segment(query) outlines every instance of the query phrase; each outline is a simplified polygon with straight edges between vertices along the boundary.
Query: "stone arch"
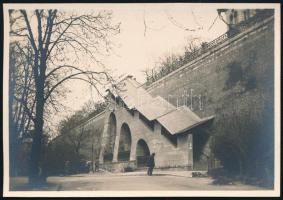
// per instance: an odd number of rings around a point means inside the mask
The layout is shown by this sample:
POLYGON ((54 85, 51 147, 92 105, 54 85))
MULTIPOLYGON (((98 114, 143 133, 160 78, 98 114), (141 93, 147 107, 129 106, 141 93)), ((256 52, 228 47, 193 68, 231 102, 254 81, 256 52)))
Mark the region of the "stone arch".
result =
POLYGON ((129 161, 130 157, 131 148, 132 138, 130 129, 127 123, 123 123, 120 130, 120 137, 118 151, 118 161, 129 161))
POLYGON ((139 139, 137 143, 136 150, 136 155, 137 167, 145 167, 147 163, 147 161, 150 155, 150 151, 148 145, 145 140, 141 139, 139 139))
POLYGON ((117 130, 117 122, 115 114, 113 112, 109 115, 108 124, 108 125, 106 137, 106 141, 104 153, 104 160, 105 162, 109 162, 113 160, 113 156, 115 141, 117 130))

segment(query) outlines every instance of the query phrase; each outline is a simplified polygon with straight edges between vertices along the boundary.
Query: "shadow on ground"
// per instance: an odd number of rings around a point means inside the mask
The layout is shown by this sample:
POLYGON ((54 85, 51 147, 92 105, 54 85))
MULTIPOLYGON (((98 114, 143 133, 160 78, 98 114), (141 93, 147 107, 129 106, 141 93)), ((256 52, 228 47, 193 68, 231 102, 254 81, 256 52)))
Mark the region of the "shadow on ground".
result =
POLYGON ((44 184, 38 185, 35 187, 33 187, 27 183, 18 184, 14 185, 16 184, 10 184, 10 191, 34 191, 43 190, 41 191, 48 190, 58 190, 56 191, 60 190, 60 185, 54 183, 50 183, 48 182, 44 184))

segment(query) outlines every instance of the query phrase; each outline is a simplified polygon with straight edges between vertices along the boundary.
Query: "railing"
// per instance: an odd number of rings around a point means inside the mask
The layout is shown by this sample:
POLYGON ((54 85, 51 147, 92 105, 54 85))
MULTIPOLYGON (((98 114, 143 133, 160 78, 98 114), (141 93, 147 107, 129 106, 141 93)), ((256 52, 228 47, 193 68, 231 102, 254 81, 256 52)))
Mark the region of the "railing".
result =
POLYGON ((228 33, 229 31, 225 33, 215 39, 208 43, 207 44, 203 49, 209 49, 218 45, 224 41, 228 39, 228 35, 229 35, 228 33))
MULTIPOLYGON (((259 11, 256 15, 245 21, 243 21, 238 24, 234 26, 230 26, 230 29, 225 33, 208 43, 202 43, 201 47, 190 53, 186 59, 186 63, 190 62, 206 52, 222 43, 228 39, 233 37, 235 36, 259 22, 261 22, 265 19, 274 15, 274 10, 272 9, 268 9, 270 10, 265 10, 259 11)), ((146 83, 148 86, 153 83, 157 81, 168 74, 185 65, 181 65, 181 66, 174 67, 174 70, 170 71, 168 69, 168 73, 160 75, 162 74, 160 72, 155 75, 155 78, 151 77, 151 80, 146 83)))

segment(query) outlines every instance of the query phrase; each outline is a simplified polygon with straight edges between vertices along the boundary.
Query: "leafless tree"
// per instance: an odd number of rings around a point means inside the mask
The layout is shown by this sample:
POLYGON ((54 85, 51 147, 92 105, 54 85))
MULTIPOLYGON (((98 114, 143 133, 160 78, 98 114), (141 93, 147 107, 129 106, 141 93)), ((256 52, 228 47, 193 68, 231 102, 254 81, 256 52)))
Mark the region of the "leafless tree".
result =
POLYGON ((10 46, 10 53, 9 72, 10 76, 9 81, 9 112, 10 144, 10 150, 11 154, 10 158, 10 171, 11 175, 17 175, 17 162, 16 157, 19 145, 28 134, 33 126, 32 116, 34 108, 34 90, 31 89, 34 84, 32 79, 31 64, 32 58, 30 46, 27 45, 26 52, 22 51, 19 42, 13 42, 10 46))
POLYGON ((66 135, 69 140, 73 146, 73 150, 74 149, 76 154, 79 155, 83 144, 87 141, 89 140, 90 136, 90 132, 91 131, 87 130, 83 125, 78 128, 76 129, 78 130, 73 130, 73 132, 66 135))
POLYGON ((147 84, 150 84, 165 76, 175 70, 189 62, 192 56, 196 51, 200 49, 201 46, 206 43, 201 42, 201 38, 190 38, 187 43, 184 47, 184 53, 179 55, 175 54, 166 55, 160 58, 159 57, 159 61, 155 63, 155 67, 151 69, 147 68, 141 72, 145 73, 144 74, 146 78, 147 82, 147 84))
POLYGON ((21 10, 10 10, 11 27, 10 32, 12 39, 22 43, 25 51, 27 43, 30 43, 32 51, 32 61, 31 66, 35 102, 34 115, 32 119, 34 122, 34 132, 31 152, 29 182, 33 184, 39 180, 39 164, 41 157, 41 149, 44 121, 44 115, 45 114, 47 102, 56 107, 56 95, 60 94, 60 89, 64 83, 70 80, 79 80, 84 81, 90 84, 99 92, 98 84, 108 84, 114 81, 112 77, 105 71, 105 67, 99 59, 99 56, 109 54, 112 46, 108 36, 119 33, 119 24, 115 25, 111 24, 111 12, 107 11, 94 12, 90 13, 80 13, 60 11, 55 9, 49 10, 35 10, 31 11, 21 10), (85 66, 84 59, 90 59, 94 62, 93 66, 85 66))

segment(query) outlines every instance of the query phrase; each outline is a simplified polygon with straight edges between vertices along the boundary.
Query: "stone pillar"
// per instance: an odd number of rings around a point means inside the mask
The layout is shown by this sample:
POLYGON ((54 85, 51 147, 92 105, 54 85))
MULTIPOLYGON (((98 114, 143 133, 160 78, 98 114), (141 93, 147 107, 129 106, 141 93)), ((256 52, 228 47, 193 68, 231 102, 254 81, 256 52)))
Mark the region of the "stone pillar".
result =
POLYGON ((188 137, 188 165, 192 167, 190 168, 193 169, 193 134, 189 134, 188 137))
MULTIPOLYGON (((136 159, 136 150, 137 142, 135 138, 136 138, 134 134, 134 132, 131 132, 131 139, 132 139, 131 143, 130 158, 129 160, 131 161, 135 161, 136 159)), ((134 123, 138 124, 139 119, 140 121, 139 116, 139 112, 136 110, 134 110, 134 123)), ((132 129, 131 131, 136 131, 133 129, 132 129)))
MULTIPOLYGON (((119 128, 119 133, 117 129, 117 134, 116 135, 114 147, 113 154, 113 162, 117 162, 118 160, 118 151, 119 147, 120 133, 121 130, 119 128)), ((121 126, 116 126, 119 127, 121 126)))
POLYGON ((164 155, 160 155, 158 154, 162 152, 161 149, 162 141, 160 141, 161 133, 161 125, 157 122, 155 120, 154 127, 152 143, 152 146, 151 153, 155 152, 156 156, 155 154, 155 161, 156 167, 159 167, 161 163, 161 158, 165 156, 164 155))
POLYGON ((131 148, 130 157, 130 161, 135 161, 136 159, 136 150, 137 142, 132 136, 131 148))
POLYGON ((101 142, 101 147, 99 155, 99 163, 102 164, 104 163, 104 156, 103 158, 104 154, 105 144, 105 139, 103 136, 101 142))

